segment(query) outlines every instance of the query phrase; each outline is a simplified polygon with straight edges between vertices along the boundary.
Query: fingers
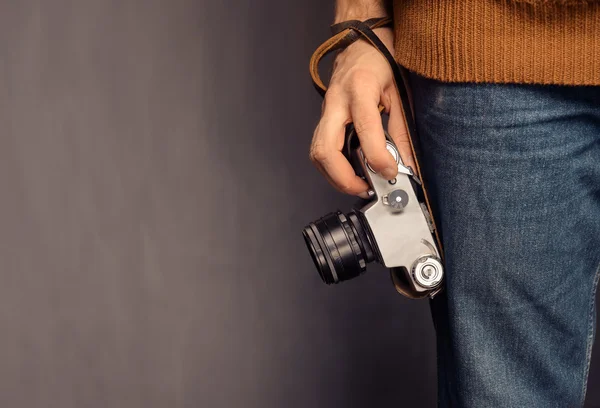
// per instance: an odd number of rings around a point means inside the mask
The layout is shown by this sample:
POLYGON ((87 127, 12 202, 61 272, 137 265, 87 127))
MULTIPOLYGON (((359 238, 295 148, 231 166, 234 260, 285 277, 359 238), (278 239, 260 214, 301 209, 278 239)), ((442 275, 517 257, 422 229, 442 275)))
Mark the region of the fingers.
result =
MULTIPOLYGON (((378 107, 381 96, 380 90, 374 87, 362 86, 352 93, 350 107, 351 115, 354 126, 360 141, 360 145, 371 168, 388 179, 392 179, 397 176, 398 170, 395 160, 386 147, 383 125, 378 107)), ((375 82, 363 81, 357 80, 357 84, 375 82)))
POLYGON ((347 106, 340 101, 331 101, 331 96, 324 107, 323 115, 316 129, 314 134, 310 152, 310 158, 316 166, 332 185, 338 190, 344 193, 364 196, 368 188, 368 184, 355 174, 354 170, 346 158, 341 151, 343 147, 345 135, 345 127, 349 120, 349 114, 347 106))
MULTIPOLYGON (((337 190, 343 193, 345 193, 359 196, 360 197, 366 199, 370 197, 368 193, 368 189, 364 189, 364 190, 358 193, 353 192, 348 190, 344 191, 344 188, 337 182, 332 179, 329 175, 327 171, 320 163, 316 162, 315 161, 315 165, 320 172, 329 183, 331 185, 337 190)), ((359 179, 360 181, 364 183, 363 179, 359 179)))
MULTIPOLYGON (((394 88, 390 93, 389 119, 388 124, 388 132, 392 138, 398 149, 403 163, 405 166, 410 167, 416 172, 414 157, 405 121, 399 96, 394 88)), ((406 112, 406 114, 410 114, 410 112, 406 112)))
POLYGON ((337 190, 346 193, 365 197, 369 186, 364 180, 356 175, 354 170, 342 152, 345 136, 346 124, 353 123, 364 155, 371 168, 390 181, 398 175, 398 167, 394 158, 387 149, 379 106, 382 101, 394 115, 391 124, 390 134, 398 146, 402 157, 407 165, 414 165, 410 157, 410 151, 402 114, 399 110, 399 99, 396 94, 395 100, 382 91, 382 83, 390 82, 388 66, 379 73, 388 79, 383 82, 369 64, 369 69, 354 69, 350 70, 339 68, 333 75, 331 85, 326 94, 322 108, 322 117, 314 133, 310 153, 310 158, 325 177, 337 190))

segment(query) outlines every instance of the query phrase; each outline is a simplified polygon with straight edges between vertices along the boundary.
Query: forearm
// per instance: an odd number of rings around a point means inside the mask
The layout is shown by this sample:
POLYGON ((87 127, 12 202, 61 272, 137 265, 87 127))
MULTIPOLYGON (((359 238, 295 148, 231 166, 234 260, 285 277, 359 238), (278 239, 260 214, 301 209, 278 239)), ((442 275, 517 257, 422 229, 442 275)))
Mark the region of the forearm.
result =
POLYGON ((392 0, 336 0, 335 23, 353 19, 364 20, 369 18, 378 17, 391 16, 391 6, 392 0))

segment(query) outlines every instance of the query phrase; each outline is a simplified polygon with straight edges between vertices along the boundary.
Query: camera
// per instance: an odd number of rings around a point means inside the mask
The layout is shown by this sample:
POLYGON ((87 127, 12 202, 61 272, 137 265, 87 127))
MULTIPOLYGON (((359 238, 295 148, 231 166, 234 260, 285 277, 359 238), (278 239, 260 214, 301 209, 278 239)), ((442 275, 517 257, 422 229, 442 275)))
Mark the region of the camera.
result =
POLYGON ((398 173, 395 179, 389 181, 373 170, 364 156, 353 126, 349 125, 346 129, 344 152, 356 173, 369 184, 369 198, 358 202, 351 211, 345 214, 339 210, 328 214, 306 226, 303 231, 303 237, 320 276, 325 283, 332 284, 355 278, 366 271, 368 263, 377 262, 389 269, 394 286, 402 294, 411 298, 433 297, 442 289, 444 277, 444 269, 434 236, 434 225, 425 200, 421 182, 410 167, 403 165, 398 149, 386 131, 386 147, 398 163, 398 173))

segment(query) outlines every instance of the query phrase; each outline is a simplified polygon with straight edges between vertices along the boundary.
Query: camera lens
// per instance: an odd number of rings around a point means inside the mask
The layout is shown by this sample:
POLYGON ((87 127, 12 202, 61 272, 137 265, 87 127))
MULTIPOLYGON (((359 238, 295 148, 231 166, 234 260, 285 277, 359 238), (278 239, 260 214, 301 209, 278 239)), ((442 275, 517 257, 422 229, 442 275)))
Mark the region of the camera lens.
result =
POLYGON ((366 270, 366 264, 374 260, 374 252, 366 231, 360 222, 359 215, 354 210, 346 215, 339 211, 328 214, 304 228, 303 235, 309 251, 317 269, 323 281, 328 284, 336 283, 354 278, 366 270))

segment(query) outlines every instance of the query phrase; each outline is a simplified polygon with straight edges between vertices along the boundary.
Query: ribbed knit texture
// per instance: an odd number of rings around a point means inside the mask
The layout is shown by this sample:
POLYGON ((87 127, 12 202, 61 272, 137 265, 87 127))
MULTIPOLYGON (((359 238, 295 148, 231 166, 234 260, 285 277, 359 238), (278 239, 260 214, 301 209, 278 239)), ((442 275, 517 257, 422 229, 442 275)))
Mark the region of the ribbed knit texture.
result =
POLYGON ((538 83, 543 84, 600 85, 600 3, 593 2, 570 6, 519 2, 508 0, 395 0, 394 11, 396 38, 396 57, 401 65, 426 77, 451 82, 538 83))

